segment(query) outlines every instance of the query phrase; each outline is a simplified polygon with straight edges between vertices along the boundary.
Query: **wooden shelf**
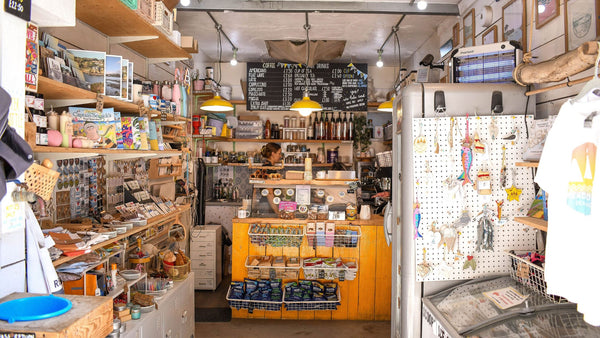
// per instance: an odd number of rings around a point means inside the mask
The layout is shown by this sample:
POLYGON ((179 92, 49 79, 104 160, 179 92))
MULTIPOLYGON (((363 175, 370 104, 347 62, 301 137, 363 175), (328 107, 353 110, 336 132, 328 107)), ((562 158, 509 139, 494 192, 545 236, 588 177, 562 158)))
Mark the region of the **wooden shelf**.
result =
MULTIPOLYGON (((90 91, 41 76, 38 79, 38 93, 43 94, 45 99, 54 100, 60 99, 61 100, 77 100, 79 99, 96 100, 98 94, 90 91)), ((115 110, 126 113, 139 113, 139 109, 138 105, 106 96, 104 96, 104 106, 115 108, 115 110)))
POLYGON ((530 217, 514 217, 515 221, 535 228, 546 232, 548 231, 548 221, 546 221, 542 219, 530 217))
POLYGON ((38 146, 33 146, 33 153, 47 153, 70 154, 86 154, 115 155, 127 154, 134 155, 138 155, 141 157, 145 156, 160 155, 177 155, 181 154, 181 150, 140 150, 118 149, 90 148, 68 148, 60 147, 38 146))
POLYGON ((228 142, 258 143, 267 143, 271 142, 278 143, 315 143, 338 144, 350 144, 354 141, 326 140, 301 140, 279 139, 240 139, 236 138, 214 137, 206 137, 198 135, 192 135, 193 138, 204 138, 205 141, 228 142))
POLYGON ((147 40, 122 43, 147 58, 173 58, 190 59, 191 55, 173 42, 160 30, 128 7, 119 0, 106 0, 102 1, 92 0, 78 0, 76 3, 76 15, 78 19, 82 21, 110 37, 129 36, 158 36, 158 38, 147 40))
MULTIPOLYGON (((177 211, 168 214, 155 217, 148 220, 147 224, 143 226, 135 227, 123 234, 117 236, 108 240, 91 246, 91 251, 98 249, 135 234, 154 226, 159 225, 168 220, 177 216, 186 211, 190 209, 190 205, 185 205, 178 207, 177 211)), ((53 262, 54 267, 74 259, 80 256, 62 256, 53 262)))
POLYGON ((345 185, 349 182, 357 182, 359 179, 321 179, 308 181, 306 180, 291 180, 283 179, 279 180, 257 179, 251 179, 250 182, 251 184, 255 184, 259 187, 274 186, 299 185, 329 186, 336 185, 345 185))
POLYGON ((533 162, 525 161, 523 162, 517 162, 514 164, 518 167, 530 167, 537 168, 539 164, 539 162, 533 162))
MULTIPOLYGON (((246 105, 248 101, 244 100, 227 100, 231 103, 235 105, 246 105)), ((383 102, 368 102, 367 105, 367 107, 377 107, 383 102)))

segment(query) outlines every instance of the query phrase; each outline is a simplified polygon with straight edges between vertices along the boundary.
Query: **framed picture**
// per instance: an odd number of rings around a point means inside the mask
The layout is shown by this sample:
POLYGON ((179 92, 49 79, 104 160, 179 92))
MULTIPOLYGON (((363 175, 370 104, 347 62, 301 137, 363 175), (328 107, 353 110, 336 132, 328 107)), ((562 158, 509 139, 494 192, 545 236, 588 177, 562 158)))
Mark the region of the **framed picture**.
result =
POLYGON ((456 23, 453 27, 452 44, 452 46, 453 48, 460 45, 460 23, 456 23))
POLYGON ((494 25, 482 33, 482 44, 484 45, 498 42, 498 38, 497 27, 498 26, 494 25))
POLYGON ((576 48, 584 42, 594 40, 600 31, 600 20, 595 19, 600 15, 600 4, 593 0, 567 0, 565 4, 565 44, 566 52, 576 48))
POLYGON ((512 0, 503 6, 502 11, 502 40, 505 41, 511 40, 518 41, 524 50, 526 50, 526 17, 525 0, 512 0))
POLYGON ((539 29, 546 24, 552 20, 560 15, 560 7, 559 0, 537 0, 538 6, 536 6, 536 29, 539 29))
POLYGON ((463 46, 465 47, 474 46, 475 42, 474 37, 475 39, 475 18, 474 9, 471 9, 465 16, 463 19, 463 46))

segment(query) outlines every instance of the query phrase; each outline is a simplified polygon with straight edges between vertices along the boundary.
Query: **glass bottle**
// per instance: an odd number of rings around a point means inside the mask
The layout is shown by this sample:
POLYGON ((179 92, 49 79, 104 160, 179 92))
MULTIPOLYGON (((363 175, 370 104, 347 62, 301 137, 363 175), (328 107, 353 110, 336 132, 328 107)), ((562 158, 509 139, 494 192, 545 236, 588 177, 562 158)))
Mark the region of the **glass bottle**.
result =
POLYGON ((324 134, 325 124, 323 118, 324 112, 321 112, 318 131, 318 139, 321 140, 325 139, 324 136, 325 136, 324 134))
POLYGON ((268 118, 265 124, 265 129, 264 138, 266 139, 270 139, 271 137, 271 123, 269 119, 268 118))
POLYGON ((312 113, 309 117, 307 129, 307 138, 308 140, 312 140, 314 136, 313 131, 314 131, 313 127, 312 118, 312 113))
POLYGON ((373 138, 373 124, 372 119, 368 119, 367 128, 367 136, 368 134, 370 138, 373 138))
POLYGON ((329 119, 327 112, 325 112, 324 132, 325 134, 323 140, 329 140, 330 138, 330 127, 331 127, 329 119))
POLYGON ((336 120, 335 127, 335 139, 338 140, 342 140, 342 133, 341 129, 342 125, 341 116, 341 112, 338 112, 338 116, 336 120))
POLYGON ((342 128, 342 140, 348 140, 348 125, 347 114, 348 113, 344 112, 344 117, 342 123, 341 130, 342 128))
POLYGON ((348 124, 348 140, 353 140, 354 136, 354 129, 353 118, 353 114, 351 111, 350 116, 350 118, 348 124))

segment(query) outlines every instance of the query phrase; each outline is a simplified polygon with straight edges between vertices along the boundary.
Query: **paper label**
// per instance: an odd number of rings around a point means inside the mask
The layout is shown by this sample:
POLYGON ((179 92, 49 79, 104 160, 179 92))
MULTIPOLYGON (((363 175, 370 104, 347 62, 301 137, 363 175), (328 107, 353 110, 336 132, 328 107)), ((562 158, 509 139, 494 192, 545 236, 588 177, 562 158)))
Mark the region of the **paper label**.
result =
POLYGON ((488 292, 483 292, 483 295, 489 299, 499 308, 503 310, 514 306, 523 303, 527 299, 529 295, 523 295, 513 288, 511 287, 495 290, 488 292))

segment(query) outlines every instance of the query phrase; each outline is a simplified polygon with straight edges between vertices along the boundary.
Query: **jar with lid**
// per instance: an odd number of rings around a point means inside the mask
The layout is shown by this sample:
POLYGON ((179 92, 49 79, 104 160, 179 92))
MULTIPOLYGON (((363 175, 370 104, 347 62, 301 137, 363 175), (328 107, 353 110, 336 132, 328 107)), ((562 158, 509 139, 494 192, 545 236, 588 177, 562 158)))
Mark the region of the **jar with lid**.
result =
POLYGON ((300 121, 299 124, 300 122, 299 128, 306 128, 306 119, 305 117, 301 117, 300 120, 300 121))
POLYGON ((290 117, 288 116, 284 116, 284 128, 289 128, 290 126, 290 117))
POLYGON ((296 128, 297 126, 297 117, 291 117, 290 123, 290 127, 292 128, 296 128))

